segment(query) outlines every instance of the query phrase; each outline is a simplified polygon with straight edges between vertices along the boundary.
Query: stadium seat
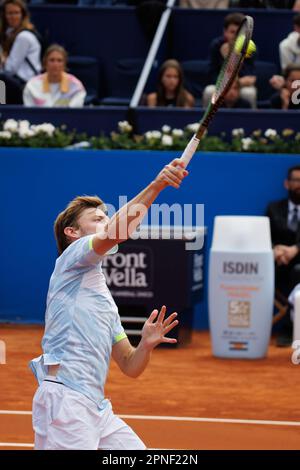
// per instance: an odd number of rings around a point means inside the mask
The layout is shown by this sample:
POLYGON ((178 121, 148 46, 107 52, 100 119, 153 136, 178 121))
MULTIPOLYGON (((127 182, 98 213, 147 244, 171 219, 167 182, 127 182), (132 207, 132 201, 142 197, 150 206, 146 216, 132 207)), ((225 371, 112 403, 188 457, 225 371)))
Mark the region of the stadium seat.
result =
POLYGON ((106 97, 101 100, 101 104, 110 105, 123 105, 128 106, 134 91, 143 67, 144 63, 144 59, 134 58, 119 59, 116 63, 114 69, 114 77, 111 84, 112 86, 112 92, 111 96, 106 97))
POLYGON ((82 56, 69 56, 68 61, 68 68, 71 74, 75 75, 79 80, 81 80, 87 91, 87 95, 85 101, 85 105, 94 104, 98 104, 99 82, 99 63, 96 57, 82 56))
POLYGON ((256 85, 258 92, 257 104, 258 108, 266 108, 270 107, 270 97, 274 94, 274 90, 269 82, 272 76, 278 73, 278 68, 276 64, 272 62, 262 61, 255 61, 255 67, 257 79, 256 85))
POLYGON ((204 91, 205 86, 209 84, 208 72, 209 66, 209 60, 190 60, 181 62, 182 67, 184 72, 184 79, 186 88, 192 93, 196 100, 196 104, 200 105, 200 101, 202 97, 203 89, 204 91))

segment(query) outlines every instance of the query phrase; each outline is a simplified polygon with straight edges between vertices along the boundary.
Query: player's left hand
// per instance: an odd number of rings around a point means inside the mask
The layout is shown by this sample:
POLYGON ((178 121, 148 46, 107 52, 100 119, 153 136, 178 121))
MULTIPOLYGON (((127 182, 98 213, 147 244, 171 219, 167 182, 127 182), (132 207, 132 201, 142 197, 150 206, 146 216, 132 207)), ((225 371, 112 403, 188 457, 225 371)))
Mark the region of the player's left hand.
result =
POLYGON ((150 316, 147 321, 146 321, 142 330, 142 337, 141 341, 147 349, 151 350, 161 343, 175 343, 178 341, 174 338, 169 338, 164 335, 168 334, 178 323, 176 311, 166 318, 165 319, 166 310, 166 306, 162 306, 160 313, 157 309, 153 310, 150 316))

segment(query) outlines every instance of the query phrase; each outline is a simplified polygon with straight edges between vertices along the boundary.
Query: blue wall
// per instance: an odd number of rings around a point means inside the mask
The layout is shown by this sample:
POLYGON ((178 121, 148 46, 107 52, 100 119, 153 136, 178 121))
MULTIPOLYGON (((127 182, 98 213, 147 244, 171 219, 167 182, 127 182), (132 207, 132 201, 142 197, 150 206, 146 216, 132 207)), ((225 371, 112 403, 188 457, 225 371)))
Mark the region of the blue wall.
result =
MULTIPOLYGON (((98 194, 106 201, 118 205, 118 195, 126 195, 130 198, 142 189, 168 161, 178 156, 177 152, 91 151, 76 151, 25 149, 2 149, 0 153, 0 216, 1 223, 0 240, 2 248, 0 270, 0 319, 4 320, 39 321, 43 319, 48 282, 55 262, 56 250, 52 229, 53 222, 58 212, 63 209, 69 200, 80 194, 98 194)), ((262 215, 269 201, 281 197, 285 194, 282 185, 282 181, 289 166, 300 163, 300 155, 276 155, 197 153, 190 166, 190 174, 179 191, 169 188, 162 193, 157 202, 176 203, 205 203, 205 223, 208 228, 207 246, 210 246, 214 215, 262 215)), ((195 328, 203 328, 207 326, 206 294, 204 302, 196 308, 195 328)))

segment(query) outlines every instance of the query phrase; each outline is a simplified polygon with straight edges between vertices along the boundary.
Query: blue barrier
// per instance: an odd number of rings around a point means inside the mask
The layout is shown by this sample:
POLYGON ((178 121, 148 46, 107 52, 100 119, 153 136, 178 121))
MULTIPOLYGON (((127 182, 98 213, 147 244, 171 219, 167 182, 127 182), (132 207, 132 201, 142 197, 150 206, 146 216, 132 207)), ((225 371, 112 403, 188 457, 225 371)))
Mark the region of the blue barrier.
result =
MULTIPOLYGON (((178 152, 90 151, 75 151, 31 149, 12 149, 2 148, 0 155, 0 180, 1 222, 0 241, 2 249, 0 271, 0 321, 43 322, 48 282, 56 259, 56 249, 53 234, 53 222, 56 216, 74 196, 81 194, 98 194, 106 201, 118 207, 118 195, 125 195, 130 199, 145 186, 167 162, 178 156, 178 152)), ((158 198, 157 203, 205 204, 205 224, 208 228, 207 249, 210 245, 214 216, 219 215, 262 215, 269 200, 284 197, 283 181, 288 167, 299 163, 299 155, 279 155, 198 153, 190 164, 190 174, 179 191, 168 188, 158 198)), ((196 308, 195 328, 207 328, 207 293, 205 288, 204 301, 196 308)))
MULTIPOLYGON (((109 134, 112 130, 117 130, 118 122, 128 118, 127 107, 90 107, 78 109, 58 108, 29 108, 17 106, 0 106, 0 120, 3 121, 10 118, 17 119, 27 119, 33 123, 50 122, 57 126, 66 125, 70 130, 75 128, 79 132, 85 132, 89 135, 98 135, 102 132, 109 134)), ((263 110, 224 110, 220 109, 211 124, 209 130, 210 135, 217 135, 223 132, 230 134, 232 129, 243 127, 247 134, 257 129, 265 130, 269 128, 273 128, 279 131, 289 128, 299 131, 299 111, 263 110)), ((134 114, 135 132, 140 134, 149 130, 160 129, 165 123, 173 128, 183 128, 188 124, 198 122, 202 117, 204 110, 200 109, 160 108, 153 108, 141 107, 136 109, 134 114)))

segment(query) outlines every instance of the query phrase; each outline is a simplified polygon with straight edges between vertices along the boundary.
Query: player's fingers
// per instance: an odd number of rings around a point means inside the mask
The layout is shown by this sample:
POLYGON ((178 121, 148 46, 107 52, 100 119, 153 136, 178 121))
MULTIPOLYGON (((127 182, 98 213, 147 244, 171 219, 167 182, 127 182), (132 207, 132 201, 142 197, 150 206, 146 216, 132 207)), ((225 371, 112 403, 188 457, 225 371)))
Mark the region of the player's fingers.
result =
POLYGON ((181 180, 188 175, 188 171, 184 169, 181 168, 183 167, 174 167, 170 165, 167 165, 166 169, 170 172, 175 176, 181 180))
POLYGON ((171 338, 163 337, 161 342, 166 343, 173 343, 171 344, 177 343, 177 339, 173 338, 171 338))
POLYGON ((179 184, 181 183, 182 179, 182 177, 181 179, 178 173, 172 172, 171 167, 166 167, 164 170, 164 175, 169 177, 174 183, 179 184))
POLYGON ((162 323, 164 320, 165 315, 166 311, 166 307, 164 304, 161 308, 157 321, 158 323, 162 323))
POLYGON ((168 185, 173 187, 177 189, 180 187, 180 184, 177 183, 172 180, 169 176, 165 174, 163 177, 163 179, 168 185))
POLYGON ((178 159, 175 159, 171 162, 170 163, 171 166, 174 167, 182 169, 185 169, 186 167, 186 163, 180 158, 176 158, 178 159))
POLYGON ((172 313, 165 321, 164 320, 163 326, 166 327, 177 317, 177 312, 172 313))
POLYGON ((166 334, 170 331, 176 326, 177 326, 179 322, 180 321, 176 320, 174 321, 166 328, 165 329, 164 334, 166 334))
POLYGON ((154 310, 153 310, 148 319, 148 321, 149 323, 153 323, 157 317, 158 315, 158 310, 156 309, 154 310))

